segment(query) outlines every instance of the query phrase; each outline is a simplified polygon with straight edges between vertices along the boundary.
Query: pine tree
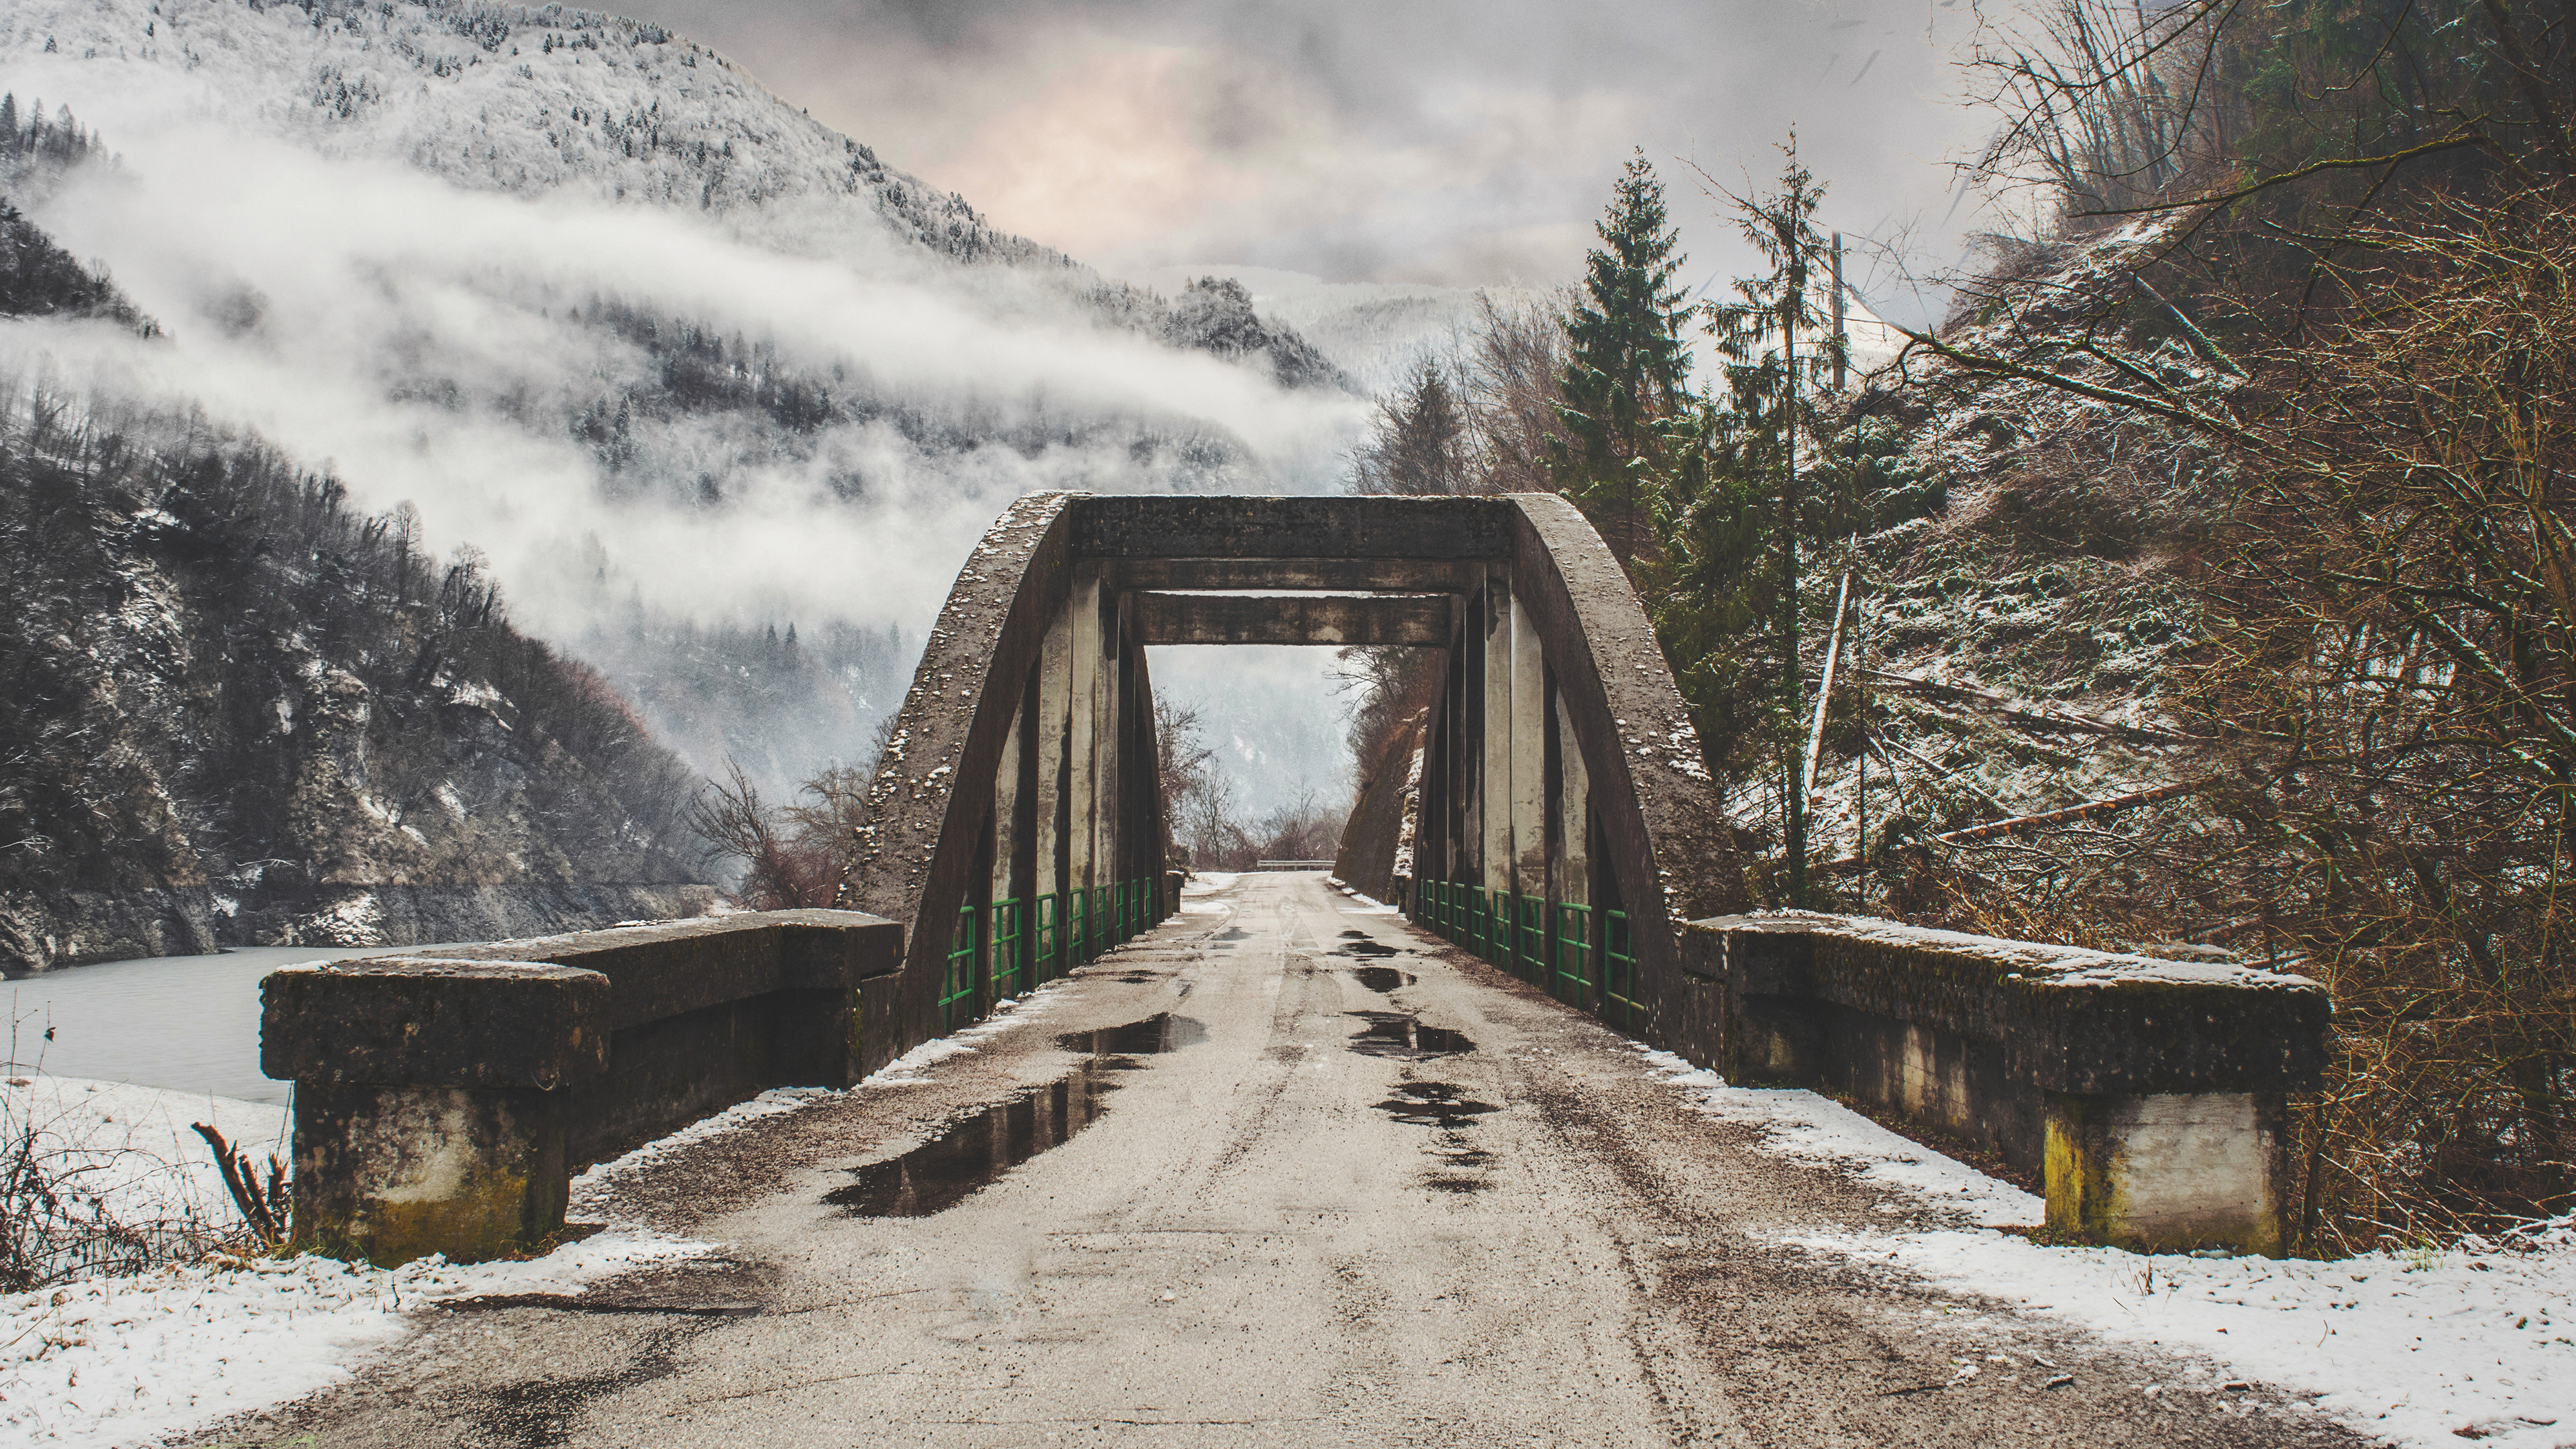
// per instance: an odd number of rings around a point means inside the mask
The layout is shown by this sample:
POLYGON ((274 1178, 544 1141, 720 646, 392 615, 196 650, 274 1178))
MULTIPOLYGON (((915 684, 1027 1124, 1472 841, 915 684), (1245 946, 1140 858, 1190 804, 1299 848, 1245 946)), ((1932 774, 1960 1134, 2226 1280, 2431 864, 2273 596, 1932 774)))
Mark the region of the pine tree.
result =
POLYGON ((1690 362, 1679 332, 1688 310, 1672 280, 1682 260, 1657 178, 1641 150, 1624 168, 1597 232, 1605 246, 1588 252, 1584 295, 1566 321, 1569 350, 1560 413, 1567 435, 1552 451, 1550 474, 1557 488, 1586 513, 1632 578, 1654 539, 1654 479, 1660 467, 1661 426, 1680 410, 1690 362))
POLYGON ((1667 424, 1659 562, 1651 589, 1658 631, 1697 719, 1712 770, 1725 778, 1783 778, 1783 834, 1789 904, 1804 904, 1806 819, 1802 792, 1805 692, 1801 663, 1802 544, 1849 531, 1854 509, 1843 493, 1857 476, 1851 468, 1833 473, 1835 496, 1818 496, 1817 394, 1845 342, 1831 330, 1831 293, 1809 281, 1828 248, 1811 221, 1823 190, 1798 160, 1792 133, 1777 188, 1767 196, 1736 200, 1742 233, 1769 266, 1734 283, 1734 301, 1710 307, 1707 324, 1726 357, 1722 395, 1712 394, 1695 424, 1667 424))

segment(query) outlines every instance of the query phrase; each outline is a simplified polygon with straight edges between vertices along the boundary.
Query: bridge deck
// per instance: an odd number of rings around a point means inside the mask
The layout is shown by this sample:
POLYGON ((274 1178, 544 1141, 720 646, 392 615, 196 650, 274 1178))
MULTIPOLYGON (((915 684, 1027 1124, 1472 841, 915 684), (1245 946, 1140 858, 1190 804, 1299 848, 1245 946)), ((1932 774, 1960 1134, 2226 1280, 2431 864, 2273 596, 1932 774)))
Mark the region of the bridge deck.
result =
POLYGON ((593 1291, 584 1312, 536 1305, 444 1314, 354 1384, 263 1427, 332 1445, 498 1443, 705 1445, 1134 1443, 1139 1444, 2262 1444, 2354 1442, 2325 1427, 2228 1417, 2192 1395, 2143 1400, 2133 1386, 2176 1372, 2134 1351, 2069 1342, 2072 1330, 1980 1311, 1955 1299, 1775 1247, 1780 1230, 1888 1223, 1870 1189, 1751 1150, 1748 1131, 1682 1113, 1622 1038, 1380 913, 1360 913, 1311 875, 1252 875, 1044 995, 1035 1018, 997 1029, 911 1086, 873 1086, 672 1154, 622 1190, 618 1211, 729 1246, 727 1258, 593 1291), (1943 1389, 1970 1349, 2021 1354, 2026 1366, 1943 1389), (2025 1362, 2033 1352, 2079 1368, 2074 1385, 2051 1392, 2025 1362))

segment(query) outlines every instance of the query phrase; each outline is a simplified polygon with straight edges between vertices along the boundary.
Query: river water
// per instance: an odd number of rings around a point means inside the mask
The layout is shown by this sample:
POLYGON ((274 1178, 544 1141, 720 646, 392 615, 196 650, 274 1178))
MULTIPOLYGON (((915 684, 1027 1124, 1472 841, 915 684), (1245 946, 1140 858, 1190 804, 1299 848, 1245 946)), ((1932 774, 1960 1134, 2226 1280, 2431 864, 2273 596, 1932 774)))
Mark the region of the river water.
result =
POLYGON ((31 1072, 120 1082, 283 1105, 291 1084, 268 1079, 259 1072, 260 980, 271 971, 295 963, 392 954, 387 948, 248 947, 213 954, 139 959, 65 968, 0 982, 0 1041, 12 1076, 31 1072))

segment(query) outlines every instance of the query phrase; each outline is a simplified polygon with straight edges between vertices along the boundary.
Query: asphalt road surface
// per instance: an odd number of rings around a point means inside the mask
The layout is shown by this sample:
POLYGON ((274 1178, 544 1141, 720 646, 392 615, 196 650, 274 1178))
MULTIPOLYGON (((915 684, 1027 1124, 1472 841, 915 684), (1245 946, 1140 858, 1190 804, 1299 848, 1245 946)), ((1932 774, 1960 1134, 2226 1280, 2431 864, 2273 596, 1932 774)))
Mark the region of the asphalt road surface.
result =
POLYGON ((902 1086, 872 1085, 673 1154, 620 1189, 611 1211, 726 1245, 725 1256, 603 1285, 572 1300, 440 1308, 342 1390, 225 1428, 202 1442, 404 1446, 1139 1445, 2266 1445, 2363 1443, 2268 1392, 2141 1395, 2140 1384, 2177 1381, 2180 1365, 2093 1342, 2071 1328, 1775 1241, 1796 1229, 1889 1224, 1884 1193, 1757 1150, 1751 1130, 1689 1114, 1619 1035, 1305 875, 1252 875, 1042 995, 1033 1015, 902 1086))

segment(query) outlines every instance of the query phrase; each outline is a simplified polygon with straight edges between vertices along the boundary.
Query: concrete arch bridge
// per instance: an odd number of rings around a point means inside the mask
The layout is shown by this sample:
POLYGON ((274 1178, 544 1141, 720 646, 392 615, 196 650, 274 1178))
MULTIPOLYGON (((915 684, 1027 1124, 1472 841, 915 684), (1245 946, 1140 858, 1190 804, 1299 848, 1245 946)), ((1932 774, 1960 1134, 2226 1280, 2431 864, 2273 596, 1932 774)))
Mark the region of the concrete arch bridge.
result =
MULTIPOLYGON (((1276 1165, 1331 1155, 1352 1173, 1402 1176, 1411 1121, 1465 1128, 1400 1094, 1489 1091, 1477 1132, 1548 1143, 1538 1105, 1671 1135, 1676 1184, 1714 1160, 1715 1145, 1593 1091, 1618 1043, 1565 1007, 1735 1079, 1814 1084, 1996 1154, 2044 1182, 2048 1224, 2071 1238, 2141 1247, 2282 1251, 2298 1200, 2286 1104, 2322 1078, 2329 1002, 2316 983, 2239 963, 2148 959, 1798 912, 1750 912, 1692 730, 1638 600, 1598 536, 1562 498, 1140 497, 1047 493, 1015 501, 976 546, 941 614, 874 781, 839 910, 754 913, 279 970, 264 983, 263 1070, 295 1085, 293 1232, 298 1241, 394 1263, 435 1251, 466 1261, 556 1241, 575 1173, 775 1087, 849 1088, 920 1044, 1142 935, 1066 995, 1095 1024, 1179 986, 1216 1047, 1172 1074, 1175 1134, 1136 1135, 1120 1183, 1191 1174, 1190 1132, 1272 1142, 1276 1165), (1410 921, 1335 906, 1312 877, 1251 876, 1233 888, 1225 947, 1211 923, 1165 924, 1181 888, 1169 862, 1147 648, 1204 643, 1402 644, 1443 651, 1436 697, 1364 787, 1344 854, 1410 921), (1416 968, 1395 984, 1336 969, 1310 921, 1331 921, 1416 968), (1533 1074, 1540 1042, 1594 1054, 1581 1079, 1533 1074), (1293 1075, 1304 1113, 1245 1106, 1232 1126, 1199 1103, 1273 1101, 1293 1075), (1479 1021, 1494 1051, 1467 1062, 1473 1041, 1422 1013, 1479 1021)), ((1034 1098, 1021 1125, 964 1139, 998 1175, 1037 1134, 1034 1098)), ((1019 1032, 1024 1065, 1081 1050, 1019 1032)), ((1285 1164, 1262 1191, 1304 1193, 1285 1164)))
POLYGON ((888 983, 886 1052, 933 1038, 1130 937, 1177 907, 1146 648, 1182 644, 1410 645, 1443 651, 1445 666, 1434 703, 1369 779, 1347 848, 1376 859, 1390 904, 1480 955, 1658 1045, 1711 1049, 1715 994, 1681 967, 1683 923, 1743 908, 1746 900, 1685 709, 1635 593, 1591 525, 1562 497, 1208 497, 1044 493, 1015 501, 979 542, 939 617, 874 782, 841 903, 911 925, 900 984, 888 983))

